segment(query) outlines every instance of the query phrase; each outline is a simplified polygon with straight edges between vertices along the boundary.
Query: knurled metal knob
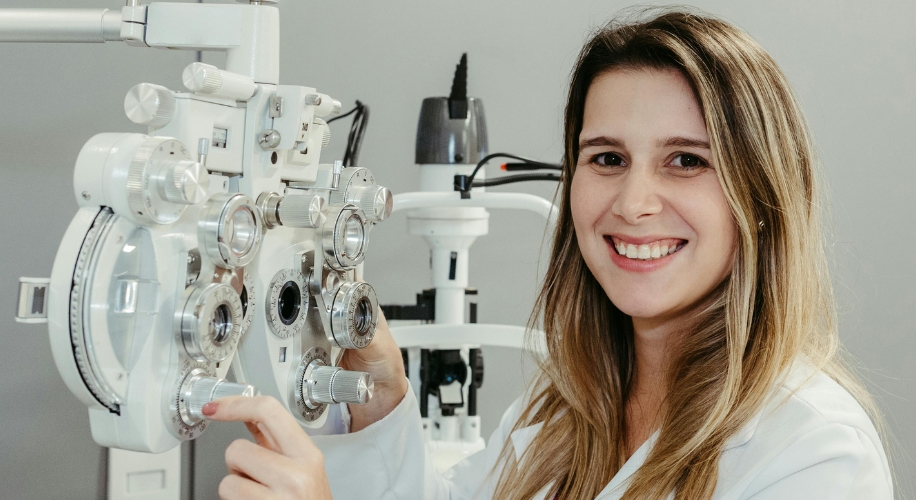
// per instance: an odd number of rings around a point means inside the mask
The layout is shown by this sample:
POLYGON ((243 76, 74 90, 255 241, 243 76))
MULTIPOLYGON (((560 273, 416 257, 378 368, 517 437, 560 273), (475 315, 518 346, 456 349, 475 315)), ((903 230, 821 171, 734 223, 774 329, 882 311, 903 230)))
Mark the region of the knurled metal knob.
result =
POLYGON ((309 389, 308 398, 315 404, 336 404, 340 403, 355 404, 364 404, 371 399, 374 389, 374 383, 370 373, 344 370, 338 367, 322 366, 316 366, 312 369, 306 385, 309 389))
POLYGON ((179 411, 183 421, 188 425, 193 425, 208 418, 201 412, 204 405, 220 398, 231 396, 242 396, 253 397, 259 395, 259 391, 252 385, 234 383, 214 377, 194 375, 183 386, 183 402, 180 406, 179 411))
POLYGON ((187 160, 182 160, 165 168, 165 172, 160 185, 160 193, 164 199, 174 203, 192 205, 202 202, 208 195, 210 181, 208 171, 198 162, 187 160))
POLYGON ((218 68, 214 66, 198 62, 189 64, 183 72, 182 79, 184 86, 190 91, 203 94, 212 94, 218 91, 221 87, 223 83, 222 75, 218 68))
POLYGON ((278 206, 277 210, 277 214, 280 224, 287 227, 308 228, 314 228, 319 227, 324 224, 328 211, 327 205, 323 197, 316 195, 288 195, 283 197, 278 206))
POLYGON ((174 97, 170 90, 165 87, 148 83, 141 83, 130 89, 125 98, 124 109, 128 118, 135 123, 148 126, 152 128, 160 128, 168 123, 174 115, 176 105, 174 97))
POLYGON ((365 187, 359 197, 360 209, 364 212, 369 219, 375 222, 379 222, 383 221, 389 217, 392 211, 393 205, 393 196, 391 192, 388 188, 381 186, 365 187))

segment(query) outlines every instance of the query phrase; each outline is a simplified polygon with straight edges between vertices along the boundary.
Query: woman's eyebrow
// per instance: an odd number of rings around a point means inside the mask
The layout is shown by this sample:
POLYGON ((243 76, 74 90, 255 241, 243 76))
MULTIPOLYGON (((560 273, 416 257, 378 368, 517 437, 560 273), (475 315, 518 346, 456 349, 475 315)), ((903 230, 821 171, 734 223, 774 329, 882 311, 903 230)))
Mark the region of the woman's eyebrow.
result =
POLYGON ((599 146, 622 147, 624 146, 623 141, 609 136, 600 136, 580 140, 579 144, 579 148, 582 149, 586 147, 599 146))
POLYGON ((689 147, 706 149, 710 149, 710 145, 708 141, 699 139, 684 137, 669 137, 658 141, 658 147, 689 147))

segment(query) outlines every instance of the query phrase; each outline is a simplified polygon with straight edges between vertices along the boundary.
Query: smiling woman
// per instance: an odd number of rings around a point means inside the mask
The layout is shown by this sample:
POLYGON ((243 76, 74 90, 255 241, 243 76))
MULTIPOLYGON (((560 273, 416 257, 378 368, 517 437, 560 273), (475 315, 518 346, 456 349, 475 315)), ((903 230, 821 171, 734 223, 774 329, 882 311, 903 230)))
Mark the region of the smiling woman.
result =
POLYGON ((565 156, 559 214, 548 272, 532 318, 543 326, 548 350, 533 388, 509 409, 486 449, 438 477, 425 452, 417 403, 406 383, 401 356, 382 320, 375 339, 366 349, 346 351, 346 367, 373 373, 376 392, 370 404, 350 407, 349 435, 314 438, 320 455, 293 419, 269 399, 224 400, 203 409, 216 420, 246 420, 262 449, 239 443, 226 452, 231 472, 220 491, 226 499, 257 493, 267 498, 328 498, 330 490, 340 498, 525 499, 682 499, 686 500, 893 499, 892 482, 871 398, 840 359, 833 295, 822 240, 815 152, 803 116, 786 79, 770 56, 744 32, 711 16, 687 10, 659 10, 633 20, 616 20, 594 34, 582 51, 573 72, 565 118, 565 156), (353 470, 361 471, 360 481, 350 480, 353 470))
POLYGON ((751 37, 728 23, 698 12, 655 10, 636 20, 617 19, 595 34, 583 49, 573 73, 566 112, 566 154, 561 209, 550 264, 536 312, 542 314, 550 355, 542 365, 540 388, 526 403, 512 430, 547 422, 522 454, 503 453, 504 465, 495 497, 526 500, 545 488, 563 499, 596 497, 647 499, 770 498, 892 498, 890 474, 881 441, 871 420, 879 420, 870 397, 839 359, 834 302, 821 233, 815 152, 802 113, 786 79, 772 58, 751 37))

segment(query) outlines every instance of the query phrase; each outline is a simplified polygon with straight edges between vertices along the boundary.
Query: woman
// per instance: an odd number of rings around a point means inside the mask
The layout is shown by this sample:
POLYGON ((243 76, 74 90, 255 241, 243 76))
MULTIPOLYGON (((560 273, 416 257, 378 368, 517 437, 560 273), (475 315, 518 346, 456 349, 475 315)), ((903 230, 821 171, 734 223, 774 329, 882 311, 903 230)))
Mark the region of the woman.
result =
POLYGON ((366 407, 351 406, 350 434, 318 439, 323 455, 277 402, 265 398, 224 400, 204 408, 215 420, 245 420, 259 444, 238 440, 226 452, 230 473, 219 488, 222 498, 331 498, 331 484, 339 498, 660 499, 892 499, 888 462, 872 420, 875 405, 839 359, 834 303, 821 234, 815 153, 802 113, 783 74, 769 55, 746 34, 721 20, 687 11, 664 11, 646 20, 611 22, 585 45, 573 72, 565 118, 564 184, 550 264, 533 318, 541 318, 549 354, 532 389, 509 409, 485 450, 438 477, 425 459, 415 398, 407 386, 399 353, 383 322, 371 347, 346 353, 347 367, 371 372, 376 380, 375 398, 366 407))

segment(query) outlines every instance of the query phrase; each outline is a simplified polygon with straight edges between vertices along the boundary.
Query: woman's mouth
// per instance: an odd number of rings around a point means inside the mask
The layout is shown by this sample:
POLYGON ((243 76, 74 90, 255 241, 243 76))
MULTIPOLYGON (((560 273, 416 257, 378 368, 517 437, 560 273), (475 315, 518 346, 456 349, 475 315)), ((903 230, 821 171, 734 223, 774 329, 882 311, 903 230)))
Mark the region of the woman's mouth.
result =
POLYGON ((663 258, 680 250, 687 244, 687 240, 670 238, 668 239, 661 239, 647 243, 637 244, 628 242, 616 237, 606 235, 605 238, 611 245, 615 249, 617 254, 630 260, 650 261, 663 258))

